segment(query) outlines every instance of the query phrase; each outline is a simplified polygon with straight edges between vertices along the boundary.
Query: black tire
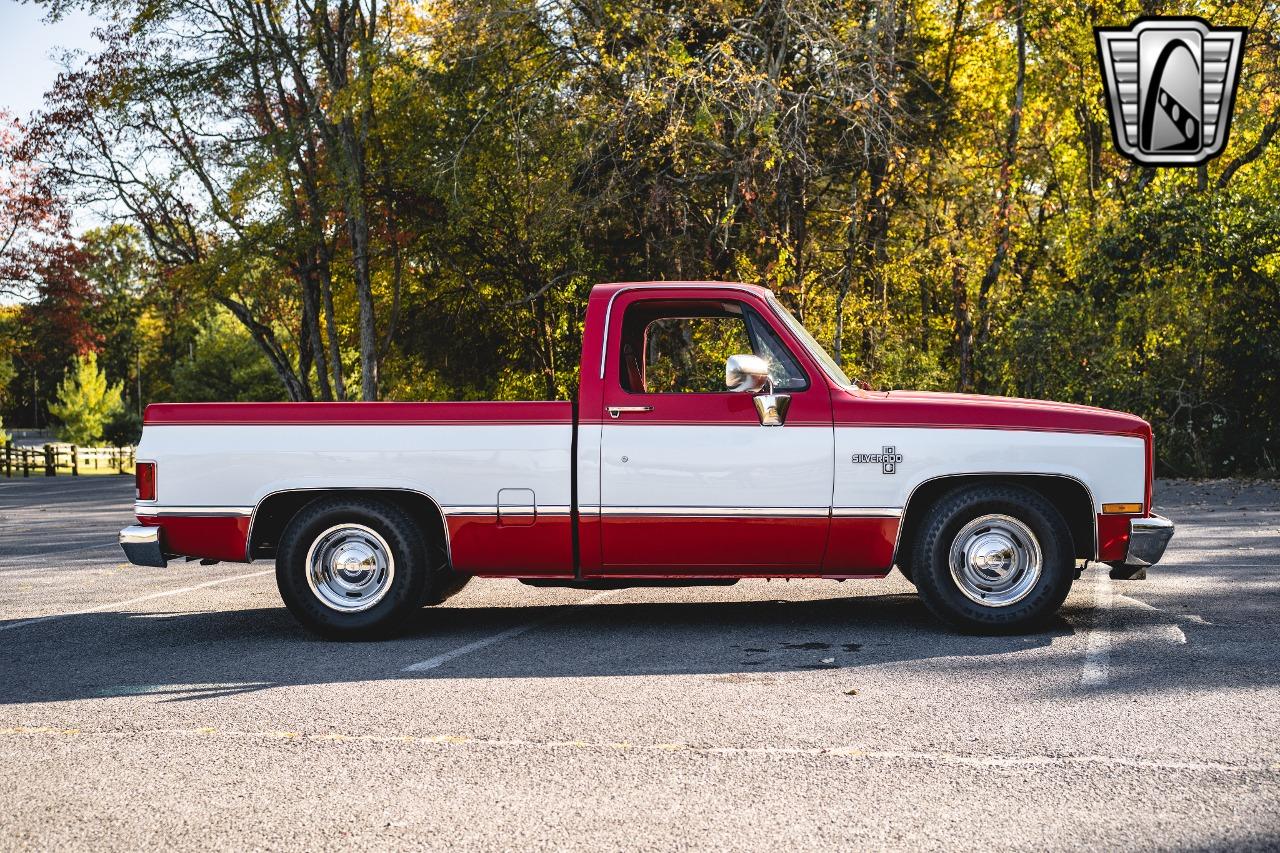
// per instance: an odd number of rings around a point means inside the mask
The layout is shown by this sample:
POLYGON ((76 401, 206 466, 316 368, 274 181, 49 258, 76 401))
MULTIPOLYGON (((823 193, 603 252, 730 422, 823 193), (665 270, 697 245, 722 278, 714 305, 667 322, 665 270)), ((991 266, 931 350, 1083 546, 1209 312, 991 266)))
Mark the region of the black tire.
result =
POLYGON ((427 592, 430 570, 427 545, 421 528, 399 507, 381 500, 336 497, 318 500, 304 507, 286 526, 277 550, 276 575, 279 591, 288 609, 307 628, 327 638, 346 640, 368 639, 386 636, 402 624, 406 616, 417 608, 427 592), (352 526, 376 533, 371 539, 380 554, 384 543, 390 555, 392 571, 385 584, 378 584, 380 597, 365 609, 347 612, 328 604, 308 580, 308 553, 314 544, 320 547, 320 540, 337 527, 340 533, 352 526))
POLYGON ((442 604, 463 589, 471 581, 472 575, 455 572, 450 566, 449 557, 443 534, 443 527, 439 536, 433 536, 434 530, 426 530, 427 546, 431 568, 419 606, 432 606, 442 604))
POLYGON ((914 540, 910 562, 918 591, 927 608, 944 622, 965 631, 984 633, 1008 633, 1040 626, 1058 610, 1068 594, 1074 573, 1074 548, 1068 527, 1060 512, 1039 493, 1014 485, 982 485, 961 488, 945 494, 929 509, 914 540), (958 535, 973 521, 979 536, 987 518, 1008 517, 1021 524, 1013 528, 1024 533, 1029 531, 1040 551, 1041 567, 1038 578, 1031 584, 1032 573, 1024 574, 1030 587, 1015 601, 997 607, 981 603, 968 596, 951 570, 950 553, 958 535))
POLYGON ((899 562, 895 564, 902 576, 910 583, 914 586, 915 582, 910 562, 907 557, 903 557, 899 562))
POLYGON ((442 604, 463 589, 471 580, 473 576, 455 572, 446 565, 437 570, 433 575, 432 581, 427 587, 420 606, 430 606, 442 604))

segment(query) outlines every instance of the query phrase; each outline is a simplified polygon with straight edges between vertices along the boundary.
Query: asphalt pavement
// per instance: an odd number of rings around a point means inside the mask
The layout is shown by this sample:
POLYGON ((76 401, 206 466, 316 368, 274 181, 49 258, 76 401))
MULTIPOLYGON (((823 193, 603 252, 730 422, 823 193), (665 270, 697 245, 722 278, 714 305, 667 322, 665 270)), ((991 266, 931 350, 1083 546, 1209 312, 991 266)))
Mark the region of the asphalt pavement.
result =
POLYGON ((306 634, 282 608, 269 562, 141 568, 124 564, 115 533, 132 520, 130 478, 0 478, 0 849, 699 849, 1280 849, 1280 487, 1236 482, 1158 483, 1156 507, 1179 525, 1165 561, 1143 582, 1114 582, 1097 566, 1086 570, 1051 629, 1024 637, 973 637, 939 627, 896 571, 883 581, 745 581, 731 587, 596 592, 530 588, 511 581, 475 581, 447 605, 423 610, 403 637, 374 643, 330 643, 306 634))

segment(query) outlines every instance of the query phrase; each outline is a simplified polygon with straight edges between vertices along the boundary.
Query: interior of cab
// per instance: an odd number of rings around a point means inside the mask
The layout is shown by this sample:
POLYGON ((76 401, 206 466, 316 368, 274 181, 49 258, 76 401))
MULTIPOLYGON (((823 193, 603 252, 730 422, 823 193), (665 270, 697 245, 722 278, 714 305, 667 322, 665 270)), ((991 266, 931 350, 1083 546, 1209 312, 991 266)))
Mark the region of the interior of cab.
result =
POLYGON ((620 384, 629 393, 731 393, 725 386, 725 365, 730 356, 750 354, 763 358, 769 367, 769 377, 775 391, 807 389, 808 378, 771 326, 750 306, 731 300, 643 300, 631 304, 624 315, 621 335, 620 384))

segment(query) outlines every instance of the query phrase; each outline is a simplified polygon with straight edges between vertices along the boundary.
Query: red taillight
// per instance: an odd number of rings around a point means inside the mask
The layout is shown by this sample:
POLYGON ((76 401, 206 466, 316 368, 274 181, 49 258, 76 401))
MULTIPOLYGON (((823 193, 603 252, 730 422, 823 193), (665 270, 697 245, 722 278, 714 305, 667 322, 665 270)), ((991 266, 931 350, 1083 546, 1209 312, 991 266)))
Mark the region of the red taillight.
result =
POLYGON ((138 462, 136 466, 135 479, 135 491, 136 499, 140 501, 151 501, 156 499, 156 467, 154 462, 138 462))

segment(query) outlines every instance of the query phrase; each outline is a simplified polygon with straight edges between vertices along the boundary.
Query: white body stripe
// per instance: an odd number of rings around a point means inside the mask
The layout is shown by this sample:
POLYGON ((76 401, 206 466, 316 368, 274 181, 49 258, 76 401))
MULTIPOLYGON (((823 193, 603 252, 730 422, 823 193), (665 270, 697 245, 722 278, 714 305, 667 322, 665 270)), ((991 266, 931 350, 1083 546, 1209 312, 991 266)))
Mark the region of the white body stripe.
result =
POLYGON ((819 427, 708 426, 604 424, 602 437, 600 504, 604 507, 655 507, 830 508, 832 499, 832 429, 819 427))
MULTIPOLYGON (((1055 474, 1079 480, 1089 489, 1097 513, 1103 503, 1145 501, 1145 443, 1134 437, 1021 430, 947 428, 714 426, 587 424, 579 435, 579 503, 589 512, 630 512, 638 508, 691 512, 696 509, 779 510, 778 516, 832 508, 836 516, 897 515, 920 483, 946 475, 990 473, 1055 474), (879 454, 887 446, 903 457, 890 475, 876 462, 852 462, 854 455, 879 454)), ((501 489, 532 489, 539 514, 564 514, 571 504, 569 424, 500 425, 202 425, 148 426, 138 458, 158 462, 156 502, 136 504, 139 514, 246 514, 270 493, 297 489, 384 488, 422 491, 448 511, 492 513, 501 489)))
POLYGON ((1054 474, 1073 478, 1083 483, 1093 495, 1095 513, 1101 512, 1101 503, 1145 501, 1146 449, 1143 439, 1123 436, 1000 429, 839 427, 835 431, 835 506, 904 507, 912 491, 923 482, 948 475, 971 473, 1054 474), (891 475, 883 473, 881 463, 853 463, 853 454, 880 454, 885 447, 892 447, 902 458, 891 475))
MULTIPOLYGON (((500 489, 531 489, 539 506, 564 508, 571 503, 570 484, 571 425, 173 425, 147 426, 137 457, 158 462, 156 507, 254 506, 273 492, 297 489, 369 488, 407 489, 426 493, 440 505, 495 507, 500 489)), ((148 511, 149 504, 138 503, 139 512, 148 511)))

